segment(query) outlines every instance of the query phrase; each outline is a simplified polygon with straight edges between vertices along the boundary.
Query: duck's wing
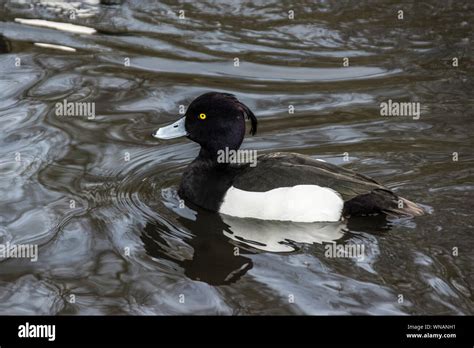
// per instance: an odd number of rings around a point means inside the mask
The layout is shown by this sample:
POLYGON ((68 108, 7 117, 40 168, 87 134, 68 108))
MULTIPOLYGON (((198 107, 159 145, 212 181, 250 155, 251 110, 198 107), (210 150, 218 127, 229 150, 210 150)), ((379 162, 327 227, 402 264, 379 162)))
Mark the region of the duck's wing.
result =
POLYGON ((233 186, 242 190, 260 192, 268 191, 280 187, 290 187, 298 185, 316 185, 330 188, 339 193, 345 201, 349 200, 359 195, 370 192, 375 189, 385 189, 382 185, 370 178, 341 167, 306 156, 293 153, 271 153, 273 154, 264 155, 257 157, 256 167, 248 167, 239 175, 235 178, 233 186))
POLYGON ((366 176, 332 164, 306 156, 294 153, 274 153, 258 157, 256 166, 252 167, 248 166, 234 179, 233 187, 247 191, 262 192, 281 187, 290 187, 298 185, 316 185, 330 188, 340 194, 344 201, 344 215, 357 215, 383 213, 394 215, 421 215, 424 211, 414 203, 400 197, 376 181, 366 176))

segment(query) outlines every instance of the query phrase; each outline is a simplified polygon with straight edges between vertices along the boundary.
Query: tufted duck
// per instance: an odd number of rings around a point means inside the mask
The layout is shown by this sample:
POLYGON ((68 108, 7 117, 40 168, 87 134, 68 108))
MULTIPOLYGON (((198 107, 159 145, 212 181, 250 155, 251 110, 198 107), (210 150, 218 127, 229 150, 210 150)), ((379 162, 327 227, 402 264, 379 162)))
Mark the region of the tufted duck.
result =
POLYGON ((185 170, 178 192, 179 196, 189 202, 206 209, 235 217, 300 222, 325 222, 338 221, 345 217, 360 215, 385 214, 391 216, 411 216, 422 215, 424 211, 420 206, 401 197, 369 177, 310 157, 294 153, 274 153, 257 156, 257 165, 222 160, 222 154, 238 151, 245 134, 245 116, 251 121, 250 134, 254 135, 257 130, 257 119, 250 109, 230 93, 209 92, 198 97, 190 105, 183 118, 168 126, 158 129, 152 136, 161 139, 168 139, 184 136, 199 144, 201 148, 198 156, 185 170))

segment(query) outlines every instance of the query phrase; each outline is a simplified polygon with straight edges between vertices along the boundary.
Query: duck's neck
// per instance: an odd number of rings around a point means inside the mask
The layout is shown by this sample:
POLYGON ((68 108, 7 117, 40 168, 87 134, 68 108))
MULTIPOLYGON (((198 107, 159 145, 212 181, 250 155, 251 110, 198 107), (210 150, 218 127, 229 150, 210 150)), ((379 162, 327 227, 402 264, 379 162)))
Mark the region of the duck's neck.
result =
POLYGON ((184 171, 180 186, 178 193, 180 197, 208 210, 214 211, 218 210, 226 191, 231 187, 234 177, 245 167, 233 165, 227 162, 218 161, 218 153, 209 151, 201 147, 199 154, 193 162, 184 171))
POLYGON ((213 166, 220 167, 224 167, 228 165, 229 163, 223 159, 223 156, 225 156, 225 153, 231 150, 235 150, 228 147, 222 149, 216 150, 210 150, 207 148, 201 147, 200 151, 196 159, 197 160, 205 161, 207 162, 211 162, 213 166))
POLYGON ((197 159, 203 159, 201 160, 211 161, 216 164, 223 164, 222 158, 222 154, 225 153, 236 151, 240 148, 243 140, 243 134, 244 130, 236 129, 232 129, 224 134, 215 135, 215 136, 208 139, 204 142, 198 142, 201 146, 201 148, 197 159))
POLYGON ((208 161, 209 160, 217 163, 217 159, 218 155, 217 151, 210 151, 207 149, 203 147, 201 147, 200 151, 197 157, 197 159, 204 160, 208 161))

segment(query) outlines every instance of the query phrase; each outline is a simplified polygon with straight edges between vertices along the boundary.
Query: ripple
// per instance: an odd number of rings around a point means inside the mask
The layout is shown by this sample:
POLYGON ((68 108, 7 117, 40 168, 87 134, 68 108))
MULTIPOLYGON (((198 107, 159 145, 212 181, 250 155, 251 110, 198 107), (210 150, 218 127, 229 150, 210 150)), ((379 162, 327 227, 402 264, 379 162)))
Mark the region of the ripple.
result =
POLYGON ((406 5, 411 18, 401 27, 392 9, 364 1, 349 5, 334 1, 291 4, 296 19, 288 19, 288 4, 272 1, 222 3, 213 1, 153 4, 136 0, 106 6, 95 0, 79 2, 24 1, 8 0, 0 8, 0 192, 2 199, 0 241, 39 244, 39 262, 16 259, 1 260, 0 307, 1 314, 173 314, 384 314, 474 314, 469 273, 474 259, 467 249, 473 240, 469 201, 472 190, 472 66, 469 53, 471 3, 465 2, 431 5, 406 5), (182 206, 176 191, 184 168, 198 153, 197 145, 181 138, 163 143, 149 136, 153 130, 178 118, 180 106, 212 89, 236 94, 259 117, 259 134, 246 139, 243 146, 265 153, 277 151, 298 152, 368 174, 407 198, 422 203, 430 214, 414 219, 354 219, 332 226, 287 224, 231 219, 190 206, 182 206), (379 102, 389 99, 420 101, 423 113, 420 120, 380 118, 379 102), (96 119, 57 117, 54 112, 55 103, 67 99, 95 102, 96 119), (323 256, 326 242, 365 245, 366 257, 361 261, 323 256), (70 23, 88 31, 72 32, 61 30, 70 23), (76 49, 73 53, 52 49, 56 45, 76 49), (460 56, 460 66, 452 68, 452 55, 460 56), (28 25, 32 21, 47 23, 51 28, 28 25), (342 58, 349 58, 349 67, 342 66, 342 58), (452 251, 457 245, 460 254, 454 258, 452 251), (295 106, 295 114, 288 113, 288 105, 295 106), (179 19, 179 10, 185 10, 185 19, 179 19), (398 303, 399 294, 404 294, 404 303, 398 303), (70 11, 76 11, 76 19, 70 18, 70 11), (15 18, 27 19, 22 25, 15 18), (67 301, 74 294, 76 303, 67 301))

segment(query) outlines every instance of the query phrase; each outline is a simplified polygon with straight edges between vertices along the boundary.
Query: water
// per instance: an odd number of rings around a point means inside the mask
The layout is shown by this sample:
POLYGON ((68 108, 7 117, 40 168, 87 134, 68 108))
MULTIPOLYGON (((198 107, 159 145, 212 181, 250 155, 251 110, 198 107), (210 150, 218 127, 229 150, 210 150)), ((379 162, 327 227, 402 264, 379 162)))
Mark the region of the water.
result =
POLYGON ((473 198, 473 81, 472 22, 474 7, 470 1, 405 3, 360 1, 284 2, 280 1, 222 2, 208 0, 177 5, 172 1, 127 1, 120 5, 102 5, 92 0, 82 3, 7 0, 0 4, 0 196, 0 243, 39 245, 38 262, 13 257, 0 262, 0 314, 474 314, 473 291, 474 234, 471 202, 473 198), (430 213, 413 219, 358 218, 342 224, 296 224, 224 218, 192 207, 181 207, 176 191, 184 168, 198 153, 197 145, 184 139, 161 141, 151 138, 151 131, 178 118, 179 105, 188 105, 197 95, 212 90, 234 93, 255 112, 259 120, 259 133, 246 139, 243 147, 261 152, 292 151, 319 158, 370 175, 401 195, 422 204, 430 213), (30 18, 69 22, 97 29, 97 34, 87 35, 15 23, 14 18, 30 18), (388 100, 421 102, 421 117, 380 117, 380 103, 388 100), (95 102, 96 118, 56 116, 55 104, 64 100, 95 102), (364 245, 366 257, 362 260, 325 257, 325 247, 331 240, 343 245, 364 245), (33 43, 46 43, 76 48, 76 53, 38 46, 33 43), (404 9, 404 20, 397 19, 397 10, 404 9), (452 67, 452 57, 459 57, 459 67, 452 67), (77 11, 76 20, 68 19, 71 9, 77 11), (295 20, 288 20, 288 10, 294 10, 295 20), (295 106, 295 114, 288 114, 289 105, 295 106), (343 67, 343 58, 349 58, 349 67, 343 67), (185 19, 178 19, 179 11, 184 10, 185 19), (236 56, 241 66, 233 67, 236 56))

